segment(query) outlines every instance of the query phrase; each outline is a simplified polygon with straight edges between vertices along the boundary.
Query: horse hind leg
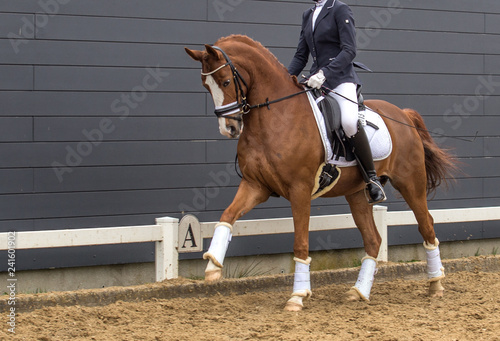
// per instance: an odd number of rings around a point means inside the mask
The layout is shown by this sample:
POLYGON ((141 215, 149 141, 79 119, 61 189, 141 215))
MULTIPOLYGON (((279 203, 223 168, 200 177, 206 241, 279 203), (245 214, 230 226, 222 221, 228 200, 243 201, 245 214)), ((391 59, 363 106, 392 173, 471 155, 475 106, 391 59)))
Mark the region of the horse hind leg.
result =
POLYGON ((441 260, 439 248, 439 242, 436 237, 432 217, 428 210, 427 202, 426 183, 426 176, 424 171, 418 169, 412 175, 401 179, 391 180, 392 184, 401 194, 414 213, 418 224, 418 229, 424 240, 423 246, 426 252, 427 267, 427 271, 429 286, 429 297, 442 297, 444 293, 444 288, 441 281, 445 276, 441 260))

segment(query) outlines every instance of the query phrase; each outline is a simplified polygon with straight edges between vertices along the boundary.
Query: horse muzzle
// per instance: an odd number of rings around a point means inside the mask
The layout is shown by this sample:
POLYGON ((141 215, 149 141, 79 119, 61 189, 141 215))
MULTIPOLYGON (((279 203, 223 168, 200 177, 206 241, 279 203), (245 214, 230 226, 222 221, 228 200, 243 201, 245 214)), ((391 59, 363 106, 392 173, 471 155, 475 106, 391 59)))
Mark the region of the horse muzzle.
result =
POLYGON ((219 129, 221 134, 226 137, 234 139, 239 137, 243 129, 243 125, 242 120, 240 120, 230 119, 233 117, 219 117, 219 129))

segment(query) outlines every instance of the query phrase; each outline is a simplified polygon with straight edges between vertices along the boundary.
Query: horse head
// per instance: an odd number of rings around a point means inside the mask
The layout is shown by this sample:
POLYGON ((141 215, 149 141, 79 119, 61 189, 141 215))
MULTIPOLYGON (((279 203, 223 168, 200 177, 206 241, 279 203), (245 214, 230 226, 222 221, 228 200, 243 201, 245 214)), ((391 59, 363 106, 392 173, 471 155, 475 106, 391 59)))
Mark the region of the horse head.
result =
POLYGON ((184 49, 190 57, 195 60, 201 62, 202 66, 201 76, 203 85, 211 94, 215 107, 215 113, 218 117, 220 134, 231 138, 235 138, 239 137, 243 129, 243 123, 242 116, 245 112, 247 106, 246 99, 247 84, 225 52, 219 48, 205 45, 205 51, 192 50, 187 48, 184 49))

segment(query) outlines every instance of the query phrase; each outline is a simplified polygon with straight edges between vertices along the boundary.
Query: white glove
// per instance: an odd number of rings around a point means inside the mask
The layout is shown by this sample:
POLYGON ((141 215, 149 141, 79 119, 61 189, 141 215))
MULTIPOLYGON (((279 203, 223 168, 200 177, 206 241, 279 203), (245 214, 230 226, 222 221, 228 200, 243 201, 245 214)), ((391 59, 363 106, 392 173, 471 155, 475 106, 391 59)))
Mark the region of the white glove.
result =
POLYGON ((324 83, 326 79, 322 70, 320 70, 320 71, 312 76, 308 79, 307 84, 308 86, 313 88, 320 89, 323 83, 324 83))

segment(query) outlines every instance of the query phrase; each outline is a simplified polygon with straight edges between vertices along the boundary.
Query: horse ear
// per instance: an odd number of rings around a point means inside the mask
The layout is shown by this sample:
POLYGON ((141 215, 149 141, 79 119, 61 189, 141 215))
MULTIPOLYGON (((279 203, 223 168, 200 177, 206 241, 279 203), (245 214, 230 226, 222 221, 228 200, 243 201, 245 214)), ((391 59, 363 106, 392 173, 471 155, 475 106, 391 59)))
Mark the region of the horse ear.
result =
POLYGON ((188 49, 190 48, 185 47, 185 50, 188 55, 193 59, 197 61, 201 61, 202 59, 203 51, 194 50, 188 49))
POLYGON ((205 44, 205 48, 208 54, 216 59, 220 58, 219 57, 218 52, 211 46, 207 44, 205 44))

